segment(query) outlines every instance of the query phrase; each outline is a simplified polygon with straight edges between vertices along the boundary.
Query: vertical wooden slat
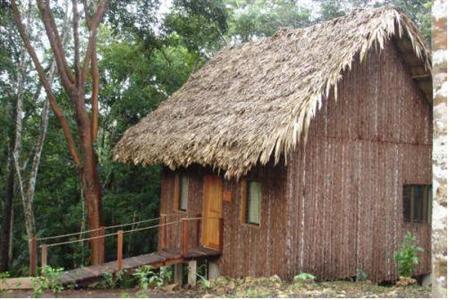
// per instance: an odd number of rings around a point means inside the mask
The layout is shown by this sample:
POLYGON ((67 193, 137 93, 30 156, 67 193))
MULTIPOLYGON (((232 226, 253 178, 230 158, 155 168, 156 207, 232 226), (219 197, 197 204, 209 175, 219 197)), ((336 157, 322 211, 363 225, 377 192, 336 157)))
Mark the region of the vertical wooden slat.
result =
POLYGON ((29 260, 30 266, 29 264, 30 274, 31 276, 35 276, 36 274, 37 265, 36 242, 36 238, 34 235, 29 241, 29 247, 30 251, 29 256, 29 260))
POLYGON ((188 252, 189 234, 189 220, 187 219, 182 219, 182 228, 183 232, 182 236, 183 236, 182 242, 183 256, 186 256, 188 252))
POLYGON ((122 270, 123 266, 123 230, 119 230, 117 233, 117 268, 118 270, 122 270))
POLYGON ((220 252, 223 252, 223 244, 224 228, 224 222, 223 217, 221 217, 218 219, 219 223, 219 248, 220 252))
POLYGON ((176 212, 179 210, 180 204, 179 199, 180 201, 180 178, 179 174, 176 174, 174 178, 173 198, 173 207, 176 212))
POLYGON ((244 178, 240 180, 240 210, 239 215, 241 225, 242 224, 246 223, 247 200, 247 182, 244 178))
MULTIPOLYGON (((196 238, 197 236, 197 245, 200 246, 201 244, 201 240, 200 236, 201 232, 201 228, 202 224, 201 223, 201 219, 197 219, 196 238)), ((199 214, 198 213, 197 218, 200 218, 201 216, 201 214, 199 214)))
POLYGON ((45 244, 41 246, 41 267, 43 268, 47 265, 48 249, 47 244, 46 246, 45 244))

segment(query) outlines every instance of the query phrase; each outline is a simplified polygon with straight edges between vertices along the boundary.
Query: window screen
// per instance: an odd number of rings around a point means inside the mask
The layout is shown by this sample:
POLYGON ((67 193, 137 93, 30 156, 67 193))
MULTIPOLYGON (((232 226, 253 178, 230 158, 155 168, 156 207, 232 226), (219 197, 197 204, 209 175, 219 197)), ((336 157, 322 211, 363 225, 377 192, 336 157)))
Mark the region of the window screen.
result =
POLYGON ((260 224, 260 214, 261 192, 261 186, 260 182, 253 181, 249 181, 248 183, 247 208, 247 222, 251 224, 260 224))
POLYGON ((417 223, 431 223, 431 214, 432 190, 431 185, 403 185, 403 216, 404 222, 417 223))
POLYGON ((180 177, 180 181, 179 206, 179 210, 185 211, 187 210, 188 192, 188 184, 189 182, 188 177, 183 175, 183 176, 180 177))

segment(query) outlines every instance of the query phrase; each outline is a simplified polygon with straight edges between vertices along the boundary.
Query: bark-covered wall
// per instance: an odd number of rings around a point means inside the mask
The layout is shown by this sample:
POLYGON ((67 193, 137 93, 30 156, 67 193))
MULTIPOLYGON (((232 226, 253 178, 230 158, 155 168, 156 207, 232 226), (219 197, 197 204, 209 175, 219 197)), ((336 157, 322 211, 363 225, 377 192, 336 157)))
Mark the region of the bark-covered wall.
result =
POLYGON ((425 249, 417 273, 430 273, 430 224, 413 225, 402 221, 402 185, 407 183, 428 184, 432 183, 431 158, 432 126, 431 107, 423 98, 408 73, 408 69, 402 64, 392 43, 380 54, 372 52, 363 65, 354 64, 351 72, 346 73, 338 89, 338 101, 332 97, 325 102, 312 123, 305 152, 302 145, 290 156, 288 168, 288 211, 292 212, 287 235, 290 239, 288 243, 287 255, 289 274, 293 275, 300 270, 318 275, 327 279, 353 277, 359 268, 367 273, 372 281, 393 280, 397 275, 393 256, 408 229, 417 236, 419 243, 425 249))
POLYGON ((433 80, 434 98, 433 109, 434 119, 433 148, 433 225, 432 239, 433 255, 433 297, 443 297, 447 296, 447 174, 447 99, 447 94, 448 90, 447 77, 447 0, 436 0, 433 4, 432 12, 433 16, 432 43, 433 53, 432 57, 433 63, 433 80))
MULTIPOLYGON (((301 145, 289 155, 287 168, 282 162, 276 167, 269 166, 257 168, 248 175, 257 178, 262 182, 261 222, 259 227, 240 223, 240 185, 236 182, 224 181, 224 189, 232 192, 232 202, 223 201, 224 235, 223 254, 219 262, 221 274, 232 276, 267 276, 275 274, 287 279, 302 271, 315 274, 325 279, 344 278, 355 276, 358 268, 368 273, 370 278, 375 281, 394 279, 397 274, 392 252, 398 249, 406 231, 411 230, 418 238, 419 243, 425 250, 417 273, 430 273, 430 240, 431 228, 430 224, 410 225, 402 221, 402 184, 407 183, 431 184, 431 163, 432 123, 431 107, 420 94, 403 64, 399 60, 395 49, 389 43, 381 54, 372 52, 363 65, 355 64, 350 72, 345 75, 339 87, 338 102, 331 98, 325 103, 311 124, 306 150, 301 145)), ((193 167, 183 171, 189 175, 189 185, 188 216, 196 216, 202 212, 202 193, 203 176, 212 171, 199 167, 193 167)), ((165 169, 162 180, 161 213, 176 213, 173 200, 174 172, 165 169)), ((169 247, 180 247, 180 227, 172 227, 169 231, 169 247)), ((191 245, 197 245, 196 228, 192 222, 191 229, 191 245)))

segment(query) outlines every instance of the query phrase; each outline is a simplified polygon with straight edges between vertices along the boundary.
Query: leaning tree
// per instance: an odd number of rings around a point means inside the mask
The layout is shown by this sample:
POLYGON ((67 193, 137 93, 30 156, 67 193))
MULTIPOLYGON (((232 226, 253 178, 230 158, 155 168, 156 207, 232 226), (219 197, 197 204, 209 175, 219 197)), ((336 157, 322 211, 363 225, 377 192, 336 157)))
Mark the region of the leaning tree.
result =
MULTIPOLYGON (((97 62, 96 40, 98 27, 106 11, 108 4, 108 0, 101 0, 93 3, 83 0, 80 4, 78 0, 71 0, 72 12, 71 26, 73 37, 73 55, 71 55, 71 63, 68 62, 69 57, 65 51, 64 47, 49 0, 36 0, 37 7, 39 12, 57 69, 61 85, 69 98, 76 126, 76 136, 72 131, 69 120, 56 98, 37 53, 30 40, 26 27, 22 21, 20 10, 16 0, 11 0, 11 6, 15 22, 22 41, 32 61, 41 83, 45 91, 52 110, 62 128, 69 152, 79 172, 84 199, 87 209, 88 225, 91 237, 98 236, 102 224, 101 209, 101 187, 97 171, 97 161, 95 153, 94 144, 97 136, 99 120, 98 98, 99 88, 99 74, 97 62), (81 51, 82 43, 80 36, 80 21, 82 13, 88 35, 86 43, 85 51, 81 51)), ((96 264, 104 262, 104 244, 101 238, 91 240, 90 244, 91 250, 91 263, 96 264)))

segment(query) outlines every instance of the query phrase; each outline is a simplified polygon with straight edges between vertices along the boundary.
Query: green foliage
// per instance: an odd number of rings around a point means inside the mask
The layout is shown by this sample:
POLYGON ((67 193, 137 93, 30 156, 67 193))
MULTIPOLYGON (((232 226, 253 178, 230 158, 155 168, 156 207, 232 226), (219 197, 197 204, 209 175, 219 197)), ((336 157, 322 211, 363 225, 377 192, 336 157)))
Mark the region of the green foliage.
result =
POLYGON ((198 266, 196 275, 199 280, 200 285, 203 289, 207 289, 211 288, 211 282, 206 278, 207 274, 207 270, 208 266, 207 263, 202 263, 198 266))
POLYGON ((377 1, 361 0, 312 0, 320 6, 320 15, 318 20, 328 20, 336 17, 343 16, 355 8, 360 8, 377 7, 387 5, 395 6, 403 10, 417 25, 421 33, 430 47, 431 35, 431 10, 432 0, 381 0, 377 1))
POLYGON ((316 276, 313 275, 308 273, 301 273, 295 276, 294 277, 294 281, 297 282, 312 282, 316 280, 316 276))
MULTIPOLYGON (((0 284, 3 285, 4 285, 6 281, 10 276, 9 272, 0 272, 0 284)), ((0 295, 4 292, 4 288, 3 290, 0 286, 0 295)))
POLYGON ((104 289, 125 288, 131 288, 135 286, 136 282, 135 277, 131 276, 126 272, 122 270, 113 274, 114 273, 107 272, 103 273, 102 276, 101 280, 89 286, 89 287, 94 288, 104 289))
POLYGON ((164 285, 169 282, 172 278, 173 273, 170 267, 161 267, 158 273, 153 267, 149 266, 143 266, 135 270, 137 271, 133 274, 137 279, 138 277, 139 287, 145 290, 149 288, 160 287, 164 285))
POLYGON ((208 279, 201 275, 197 273, 196 276, 197 274, 197 276, 200 280, 200 285, 203 289, 207 289, 211 288, 211 283, 208 279))
POLYGON ((300 6, 298 1, 280 0, 263 1, 245 0, 227 0, 226 2, 229 8, 229 29, 227 36, 239 42, 245 42, 258 37, 272 36, 279 28, 285 27, 296 28, 305 26, 311 24, 311 13, 310 9, 300 6))
POLYGON ((399 250, 395 252, 394 257, 395 260, 398 265, 398 269, 400 276, 411 277, 414 271, 415 267, 419 264, 419 260, 418 253, 424 251, 422 248, 416 245, 416 240, 415 235, 414 237, 412 233, 408 232, 405 236, 401 246, 399 250))
POLYGON ((117 280, 115 280, 114 276, 112 273, 106 272, 102 274, 102 280, 100 281, 98 286, 101 288, 105 289, 110 288, 115 288, 117 283, 117 280))
POLYGON ((32 278, 33 297, 39 297, 46 291, 50 291, 56 294, 63 291, 63 286, 61 280, 62 273, 64 268, 53 268, 50 266, 45 266, 41 271, 40 276, 32 278))
POLYGON ((357 268, 356 281, 366 281, 368 279, 368 275, 367 274, 363 269, 357 268))
POLYGON ((10 277, 10 276, 9 272, 0 272, 0 280, 4 280, 10 277))

